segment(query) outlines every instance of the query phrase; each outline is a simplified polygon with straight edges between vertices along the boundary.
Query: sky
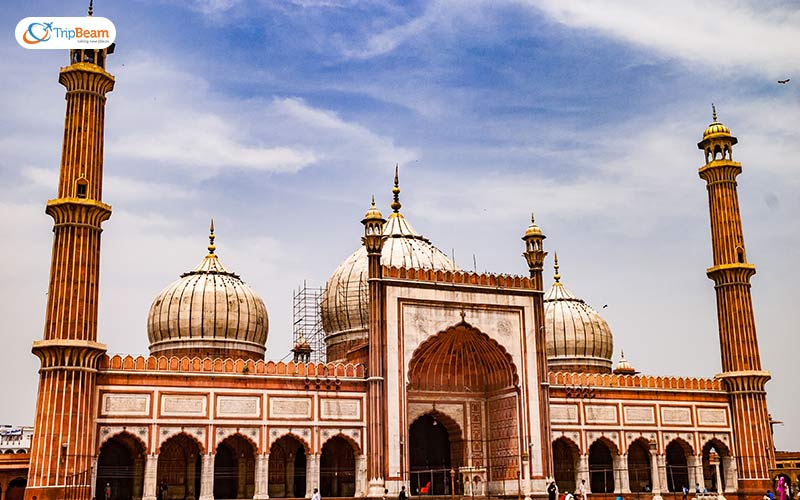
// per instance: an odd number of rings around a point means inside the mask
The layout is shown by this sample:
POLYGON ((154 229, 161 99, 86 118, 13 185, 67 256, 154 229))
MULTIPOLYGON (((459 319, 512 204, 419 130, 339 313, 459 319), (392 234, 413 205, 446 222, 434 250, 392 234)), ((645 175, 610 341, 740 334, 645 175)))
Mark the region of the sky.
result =
MULTIPOLYGON (((800 450, 800 403, 797 398, 798 328, 800 213, 800 10, 795 2, 716 1, 459 0, 395 2, 380 0, 147 0, 95 1, 95 15, 111 18, 117 29, 116 51, 107 63, 117 82, 106 106, 104 201, 114 206, 111 219, 104 224, 100 292, 99 337, 111 353, 147 354, 146 317, 154 296, 205 256, 209 221, 215 218, 217 255, 264 299, 271 319, 266 357, 281 360, 291 349, 292 293, 304 284, 319 287, 360 243, 362 217, 373 194, 379 207, 388 214, 394 165, 399 165, 402 209, 413 225, 464 269, 526 275, 521 238, 534 210, 549 252, 545 283, 552 283, 552 254, 558 252, 563 284, 602 313, 613 331, 616 361, 622 348, 635 368, 647 374, 711 377, 721 371, 714 288, 704 271, 712 264, 706 187, 696 173, 704 158, 696 146, 711 118, 711 102, 738 140, 733 157, 744 165, 738 186, 748 260, 757 266, 752 291, 763 367, 772 373, 768 395, 778 449, 800 450)), ((57 70, 69 62, 64 51, 25 51, 14 41, 13 26, 26 16, 80 16, 85 12, 85 1, 2 1, 0 15, 5 34, 0 45, 0 259, 5 277, 0 288, 0 377, 3 394, 0 423, 31 424, 34 415, 38 362, 29 349, 42 336, 52 240, 52 221, 44 212, 46 200, 55 197, 65 108, 57 70)))

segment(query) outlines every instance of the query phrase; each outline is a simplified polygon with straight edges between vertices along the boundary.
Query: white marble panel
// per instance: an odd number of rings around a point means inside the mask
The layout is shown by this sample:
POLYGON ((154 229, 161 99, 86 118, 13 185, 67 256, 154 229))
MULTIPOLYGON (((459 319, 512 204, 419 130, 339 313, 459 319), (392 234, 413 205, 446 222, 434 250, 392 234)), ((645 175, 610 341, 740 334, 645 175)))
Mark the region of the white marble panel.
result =
POLYGON ((578 404, 550 404, 550 418, 552 422, 565 423, 579 423, 578 404))
POLYGON ((691 407, 661 407, 661 420, 663 425, 691 425, 692 421, 691 416, 691 407))
POLYGON ((586 404, 584 408, 585 408, 586 419, 587 423, 617 423, 617 413, 616 406, 606 405, 598 405, 586 404))
POLYGON ((312 403, 310 398, 273 397, 269 399, 270 418, 276 419, 287 418, 299 418, 310 419, 312 416, 312 403))
POLYGON ((150 394, 104 393, 102 397, 102 409, 101 414, 109 416, 148 416, 150 411, 150 394))
POLYGON ((222 417, 257 418, 260 416, 261 407, 261 398, 257 396, 218 396, 216 400, 217 406, 216 410, 217 416, 222 417))
POLYGON ((698 425, 723 426, 727 426, 727 411, 723 408, 697 408, 698 425))
POLYGON ((651 406, 623 406, 624 416, 625 423, 648 424, 655 424, 655 409, 651 406))
POLYGON ((199 395, 191 395, 163 394, 161 397, 161 416, 196 416, 201 417, 207 415, 207 397, 205 394, 199 395))
POLYGON ((320 402, 320 418, 324 419, 343 420, 361 420, 361 400, 355 399, 322 398, 320 402))

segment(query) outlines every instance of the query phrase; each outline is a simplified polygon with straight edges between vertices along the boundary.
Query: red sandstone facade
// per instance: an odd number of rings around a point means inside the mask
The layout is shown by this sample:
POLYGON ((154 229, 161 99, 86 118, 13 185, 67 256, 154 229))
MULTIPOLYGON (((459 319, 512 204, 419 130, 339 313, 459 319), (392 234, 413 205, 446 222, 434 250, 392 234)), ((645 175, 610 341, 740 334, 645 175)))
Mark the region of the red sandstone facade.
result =
MULTIPOLYGON (((654 497, 695 484, 721 494, 760 499, 774 461, 763 387, 770 374, 761 371, 749 290, 754 267, 746 262, 734 181, 741 167, 729 159, 735 139, 716 119, 700 144, 708 161, 699 173, 708 183, 715 265, 707 272, 716 284, 723 373, 712 380, 611 374, 607 358, 583 372, 549 372, 547 308, 579 304, 585 314, 599 315, 570 295, 562 294, 546 305, 542 272, 545 256, 542 231, 532 222, 523 238, 529 277, 465 273, 434 253, 427 240, 412 230, 400 212, 399 185, 395 176, 393 212, 386 221, 373 204, 363 219, 369 317, 365 325, 347 323, 347 331, 330 333, 344 339, 327 354, 343 361, 324 364, 266 362, 249 355, 236 360, 236 350, 225 351, 225 328, 206 339, 215 356, 175 350, 180 356, 110 357, 96 340, 101 224, 112 212, 102 201, 103 108, 115 79, 104 70, 106 51, 72 51, 72 64, 61 70, 60 81, 67 89, 67 111, 58 198, 47 203, 47 211, 55 219, 53 255, 44 338, 32 347, 42 364, 26 499, 93 498, 109 487, 113 498, 155 499, 161 494, 181 499, 309 497, 315 487, 326 497, 395 497, 403 485, 413 494, 527 497, 542 496, 551 478, 564 490, 577 488, 582 479, 593 494, 637 493, 654 497), (411 262, 422 262, 418 268, 384 263, 388 245, 411 262)), ((213 233, 209 253, 201 266, 183 276, 221 276, 239 286, 238 276, 224 269, 214 254, 213 233)), ((159 329, 152 342, 182 346, 181 329, 159 329)), ((266 312, 253 323, 266 340, 266 312)), ((593 340, 585 337, 564 343, 569 350, 593 340)), ((604 320, 595 324, 610 339, 604 320)))

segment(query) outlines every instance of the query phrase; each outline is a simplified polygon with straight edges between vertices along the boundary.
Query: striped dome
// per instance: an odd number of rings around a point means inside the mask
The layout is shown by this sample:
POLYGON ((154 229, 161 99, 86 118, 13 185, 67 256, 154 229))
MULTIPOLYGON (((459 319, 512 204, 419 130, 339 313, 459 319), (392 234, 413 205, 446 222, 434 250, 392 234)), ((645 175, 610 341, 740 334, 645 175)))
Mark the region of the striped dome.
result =
POLYGON ((148 333, 151 355, 200 356, 263 359, 268 332, 268 318, 266 308, 261 298, 235 274, 224 267, 214 252, 213 237, 209 253, 199 265, 168 286, 156 297, 151 306, 148 318, 148 333))
POLYGON ((582 371, 610 373, 612 367, 613 339, 611 331, 605 320, 591 307, 568 291, 560 281, 556 259, 556 281, 544 297, 545 328, 546 336, 546 354, 551 371, 582 371))

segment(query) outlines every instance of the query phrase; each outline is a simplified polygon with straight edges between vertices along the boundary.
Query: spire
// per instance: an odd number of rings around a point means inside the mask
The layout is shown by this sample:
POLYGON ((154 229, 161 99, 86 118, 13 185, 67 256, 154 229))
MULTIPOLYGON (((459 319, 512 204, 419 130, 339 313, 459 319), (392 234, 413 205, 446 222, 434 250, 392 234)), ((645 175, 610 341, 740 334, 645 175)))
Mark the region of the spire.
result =
POLYGON ((559 266, 558 262, 557 251, 554 255, 554 268, 555 272, 554 277, 554 281, 557 283, 561 282, 560 281, 559 266))
POLYGON ((90 0, 88 10, 88 16, 90 16, 90 18, 93 14, 93 0, 90 0))
POLYGON ((400 191, 399 184, 399 178, 398 173, 399 165, 396 164, 395 174, 394 179, 394 186, 392 190, 393 194, 393 201, 391 207, 395 213, 399 213, 399 211, 402 205, 399 200, 399 195, 400 191))
POLYGON ((214 229, 214 222, 212 217, 210 225, 209 243, 208 247, 209 255, 213 255, 215 251, 216 247, 214 243, 215 238, 214 229))
POLYGON ((712 103, 712 112, 713 122, 717 122, 717 115, 714 103, 712 103))

